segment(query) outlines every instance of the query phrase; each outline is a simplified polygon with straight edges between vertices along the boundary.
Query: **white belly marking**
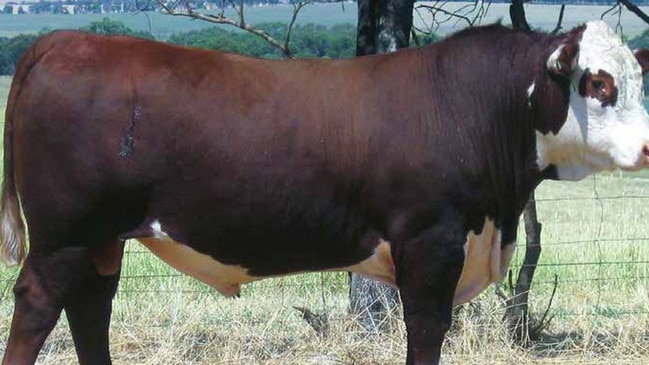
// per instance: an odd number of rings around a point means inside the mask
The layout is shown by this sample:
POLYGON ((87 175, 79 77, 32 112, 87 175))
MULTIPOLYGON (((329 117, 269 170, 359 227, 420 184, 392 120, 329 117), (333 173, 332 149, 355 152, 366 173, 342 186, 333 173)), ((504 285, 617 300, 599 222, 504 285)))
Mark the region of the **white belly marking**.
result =
MULTIPOLYGON (((232 296, 238 294, 240 285, 265 278, 249 275, 247 269, 237 265, 226 265, 205 254, 199 253, 188 246, 173 240, 162 230, 159 221, 151 223, 154 237, 138 238, 141 243, 162 260, 179 271, 211 286, 225 296, 232 296)), ((491 219, 486 219, 481 234, 477 235, 472 231, 467 236, 463 269, 455 291, 454 304, 461 304, 469 301, 479 294, 489 285, 500 280, 506 271, 516 246, 511 243, 501 250, 501 235, 491 219)), ((345 267, 331 269, 326 271, 350 271, 394 286, 396 285, 395 268, 389 242, 381 240, 375 249, 374 254, 359 263, 345 267)))
MULTIPOLYGON (((156 220, 150 226, 154 237, 141 238, 137 240, 163 261, 177 270, 209 285, 225 296, 234 296, 240 291, 240 285, 265 278, 249 275, 247 269, 237 265, 226 265, 205 254, 199 253, 186 245, 175 241, 166 233, 162 229, 160 222, 156 220)), ((326 271, 350 271, 395 286, 395 269, 391 254, 390 244, 382 239, 376 247, 373 255, 357 264, 340 268, 334 268, 326 271)))
POLYGON ((211 286, 225 296, 232 296, 238 294, 241 284, 248 283, 262 278, 256 277, 248 275, 246 268, 236 265, 226 265, 214 259, 208 255, 197 252, 188 246, 177 242, 172 239, 161 229, 161 225, 158 221, 154 221, 151 225, 154 235, 153 237, 141 238, 137 239, 141 243, 162 260, 179 271, 185 274, 195 278, 211 286))

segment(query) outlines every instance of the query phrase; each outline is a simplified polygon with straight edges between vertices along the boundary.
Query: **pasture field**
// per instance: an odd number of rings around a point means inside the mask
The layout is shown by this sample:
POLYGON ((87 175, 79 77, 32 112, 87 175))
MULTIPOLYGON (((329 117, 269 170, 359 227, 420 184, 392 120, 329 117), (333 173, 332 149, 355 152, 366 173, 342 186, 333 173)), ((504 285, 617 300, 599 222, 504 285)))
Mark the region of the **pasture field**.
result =
MULTIPOLYGON (((213 24, 181 17, 174 17, 155 12, 131 12, 133 13, 64 15, 60 14, 36 14, 14 15, 0 14, 0 36, 14 36, 21 33, 36 33, 46 29, 75 29, 104 18, 119 21, 134 30, 150 31, 157 39, 166 39, 172 34, 213 26, 213 24)), ((329 26, 342 23, 356 23, 357 17, 356 3, 344 3, 332 4, 312 4, 303 8, 297 19, 298 24, 314 23, 329 26)), ((293 8, 289 4, 276 6, 252 7, 246 9, 246 21, 252 24, 268 22, 289 22, 293 8)), ((552 30, 556 25, 559 9, 558 5, 526 4, 527 17, 532 26, 544 30, 552 30)), ((610 7, 597 5, 589 6, 567 5, 563 23, 564 29, 568 29, 589 20, 599 19, 610 7)), ((425 9, 414 13, 414 25, 421 29, 430 30, 443 35, 468 26, 466 22, 455 19, 437 24, 433 24, 431 15, 425 9)), ((625 37, 633 37, 647 29, 647 25, 625 9, 619 16, 625 37)), ((509 24, 509 4, 496 3, 490 5, 480 23, 485 24, 501 21, 505 24, 509 24)), ((443 5, 446 10, 455 11, 470 18, 474 17, 476 13, 472 3, 452 2, 443 5)), ((615 12, 604 16, 605 21, 614 27, 619 17, 615 12)), ((418 2, 418 6, 426 4, 440 6, 440 2, 418 2)), ((233 10, 227 10, 226 15, 234 17, 233 10)), ((641 7, 645 12, 649 12, 649 7, 641 7)), ((436 20, 444 20, 443 16, 438 15, 436 20)))
MULTIPOLYGON (((501 321, 504 310, 497 296, 489 289, 457 313, 456 324, 450 333, 444 348, 444 364, 649 364, 649 223, 649 174, 606 173, 577 183, 545 182, 537 191, 539 220, 543 223, 543 251, 531 295, 531 306, 534 317, 540 317, 551 295, 555 274, 559 281, 549 314, 553 317, 540 344, 525 349, 514 346, 508 338, 501 321)), ((111 333, 111 346, 115 364, 358 364, 402 364, 405 358, 405 331, 395 312, 393 329, 386 333, 368 335, 359 329, 347 311, 348 287, 346 273, 310 274, 262 281, 244 286, 241 299, 224 298, 206 286, 186 277, 181 277, 135 242, 128 243, 119 291, 115 299, 111 333), (293 306, 309 308, 317 313, 328 313, 331 329, 328 336, 319 336, 301 317, 293 306)), ((77 362, 66 323, 62 319, 46 343, 39 360, 40 364, 68 364, 77 362)), ((18 272, 15 268, 0 267, 0 354, 5 350, 13 304, 12 286, 18 272)), ((0 108, 4 107, 10 78, 0 77, 0 108)), ((522 262, 524 235, 521 231, 518 251, 511 268, 516 268, 522 262)))

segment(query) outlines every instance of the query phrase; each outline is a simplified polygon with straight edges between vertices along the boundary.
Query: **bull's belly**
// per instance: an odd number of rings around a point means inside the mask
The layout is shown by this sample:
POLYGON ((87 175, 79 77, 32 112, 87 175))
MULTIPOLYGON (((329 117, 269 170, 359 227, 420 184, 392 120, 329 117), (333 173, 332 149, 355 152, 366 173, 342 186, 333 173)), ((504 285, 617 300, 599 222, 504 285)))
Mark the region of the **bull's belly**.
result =
MULTIPOLYGON (((140 242, 159 258, 177 270, 209 285, 225 296, 232 296, 239 293, 241 285, 269 277, 250 275, 247 269, 241 266, 224 264, 208 255, 198 252, 186 245, 175 241, 168 236, 159 234, 153 237, 137 238, 140 242)), ((349 271, 390 284, 395 286, 395 271, 389 243, 385 241, 380 241, 372 256, 356 264, 344 267, 328 269, 327 271, 349 271)))
MULTIPOLYGON (((179 271, 209 285, 225 296, 232 296, 239 293, 241 285, 266 277, 250 275, 247 269, 241 266, 224 264, 205 254, 199 253, 186 245, 175 241, 162 231, 159 223, 154 222, 151 227, 155 233, 153 237, 137 238, 141 243, 162 260, 179 271)), ((508 245, 505 250, 501 250, 500 234, 494 226, 493 221, 487 220, 480 235, 476 235, 472 232, 468 233, 465 248, 465 258, 462 273, 455 291, 454 304, 462 304, 472 299, 485 289, 489 284, 499 281, 508 265, 515 245, 508 245)), ((395 268, 389 241, 380 240, 372 255, 366 259, 354 265, 330 269, 327 271, 350 271, 391 285, 396 286, 395 268)))

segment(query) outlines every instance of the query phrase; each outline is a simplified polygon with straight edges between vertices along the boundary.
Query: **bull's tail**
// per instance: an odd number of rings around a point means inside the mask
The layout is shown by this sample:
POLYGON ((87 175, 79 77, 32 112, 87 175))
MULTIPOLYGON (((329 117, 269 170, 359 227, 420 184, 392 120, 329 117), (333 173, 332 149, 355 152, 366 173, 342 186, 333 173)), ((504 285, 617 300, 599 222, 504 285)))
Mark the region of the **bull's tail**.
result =
POLYGON ((14 176, 13 161, 13 106, 20 82, 14 79, 8 102, 5 118, 4 141, 4 174, 2 184, 0 211, 0 258, 7 265, 12 266, 21 264, 26 254, 26 246, 25 227, 21 216, 20 205, 16 188, 14 176))
MULTIPOLYGON (((13 266, 22 263, 26 254, 26 244, 25 229, 20 212, 20 207, 13 177, 12 162, 6 162, 12 158, 7 156, 11 143, 7 143, 5 139, 4 175, 2 186, 2 199, 0 215, 0 233, 1 237, 0 246, 0 258, 6 265, 13 266)), ((6 139, 8 133, 5 132, 6 139)))
POLYGON ((25 228, 21 214, 21 208, 15 181, 13 162, 13 154, 15 107, 20 95, 23 84, 29 72, 44 53, 37 43, 43 43, 43 37, 25 52, 18 64, 9 94, 5 115, 4 136, 4 152, 2 190, 0 208, 0 259, 7 265, 12 266, 21 264, 25 258, 27 251, 25 228))

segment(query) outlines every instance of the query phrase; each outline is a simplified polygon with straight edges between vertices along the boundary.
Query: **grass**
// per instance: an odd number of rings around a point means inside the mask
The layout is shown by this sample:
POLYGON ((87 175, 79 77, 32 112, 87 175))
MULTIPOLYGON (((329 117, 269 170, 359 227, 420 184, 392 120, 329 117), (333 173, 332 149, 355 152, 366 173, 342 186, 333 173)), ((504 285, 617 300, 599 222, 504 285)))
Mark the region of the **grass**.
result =
MULTIPOLYGON (((555 274, 560 281, 550 313, 553 318, 540 343, 530 348, 519 348, 510 342, 501 320, 504 310, 491 288, 456 313, 456 324, 449 334, 444 349, 444 364, 641 364, 649 362, 649 340, 646 329, 649 322, 649 220, 649 172, 633 174, 601 174, 578 183, 544 182, 537 191, 539 217, 543 225, 543 251, 531 295, 531 309, 537 317, 547 306, 555 274)), ((319 273, 265 280, 245 286, 240 299, 223 298, 208 287, 187 277, 182 277, 134 242, 129 242, 119 290, 115 299, 111 333, 111 349, 116 364, 402 364, 405 357, 405 331, 396 313, 394 330, 380 335, 369 335, 360 330, 347 312, 347 282, 345 273, 319 273), (315 312, 328 314, 331 325, 329 336, 322 337, 303 321, 293 306, 307 307, 315 312)), ((41 352, 39 364, 67 364, 76 362, 73 345, 65 321, 61 320, 41 352)), ((0 272, 0 351, 6 345, 13 304, 11 289, 17 273, 16 269, 1 267, 0 272)), ((6 99, 10 78, 0 76, 0 100, 6 99)), ((511 268, 517 268, 522 260, 523 250, 518 250, 511 268)), ((523 246, 524 236, 521 231, 519 242, 523 246)))

